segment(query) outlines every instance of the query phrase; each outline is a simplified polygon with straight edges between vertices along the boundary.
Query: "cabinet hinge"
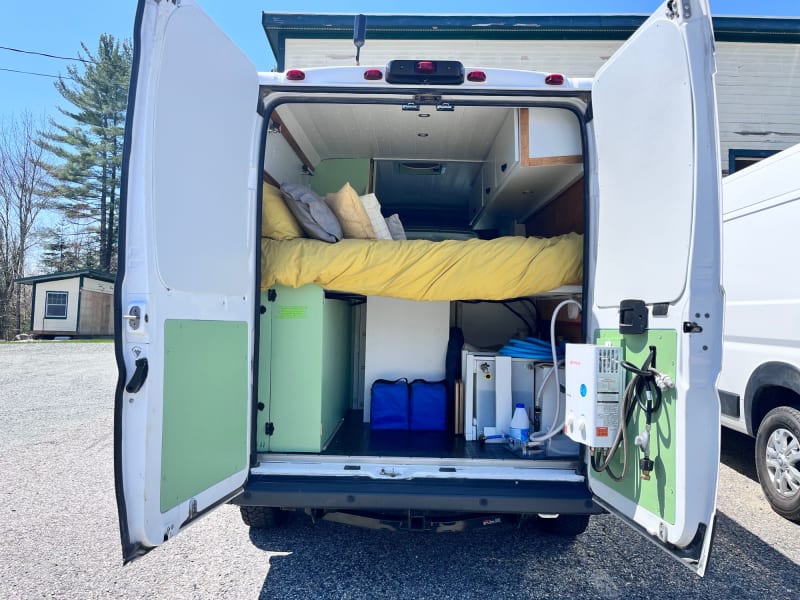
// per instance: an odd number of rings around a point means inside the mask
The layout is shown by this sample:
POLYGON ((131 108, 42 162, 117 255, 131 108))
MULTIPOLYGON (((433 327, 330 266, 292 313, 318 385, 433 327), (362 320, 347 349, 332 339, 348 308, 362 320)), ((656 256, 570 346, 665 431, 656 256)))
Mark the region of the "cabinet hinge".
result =
POLYGON ((269 302, 275 302, 277 298, 277 291, 274 289, 269 289, 267 293, 267 298, 269 302))
POLYGON ((265 424, 265 433, 268 437, 269 436, 273 435, 274 431, 274 425, 272 422, 268 422, 266 423, 265 424))

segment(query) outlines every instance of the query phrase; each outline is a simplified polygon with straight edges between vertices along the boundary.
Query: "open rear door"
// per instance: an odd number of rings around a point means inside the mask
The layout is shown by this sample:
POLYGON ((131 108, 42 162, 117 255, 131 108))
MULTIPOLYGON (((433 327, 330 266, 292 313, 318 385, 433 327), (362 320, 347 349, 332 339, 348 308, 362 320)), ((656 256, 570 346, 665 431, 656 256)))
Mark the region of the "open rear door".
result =
POLYGON ((118 280, 115 301, 116 348, 119 373, 115 412, 115 476, 123 555, 126 563, 170 538, 198 516, 237 494, 246 480, 249 466, 250 412, 256 291, 256 213, 259 141, 263 119, 257 114, 258 80, 255 67, 191 0, 179 2, 144 0, 139 3, 135 29, 134 57, 123 166, 118 280))
MULTIPOLYGON (((655 347, 655 368, 670 376, 676 386, 663 392, 663 402, 653 416, 648 449, 653 468, 643 468, 644 451, 633 442, 646 428, 643 410, 636 409, 628 425, 628 471, 621 482, 589 465, 590 488, 600 503, 700 574, 705 570, 714 521, 719 454, 719 410, 715 382, 720 368, 723 298, 720 275, 720 205, 713 35, 707 0, 666 1, 595 75, 589 136, 598 176, 590 191, 592 197, 595 269, 590 273, 591 313, 589 333, 595 343, 621 345, 627 360, 640 367, 655 347), (621 301, 642 300, 646 307, 648 324, 643 334, 620 334, 621 301)), ((616 477, 622 473, 622 451, 611 467, 616 477)))

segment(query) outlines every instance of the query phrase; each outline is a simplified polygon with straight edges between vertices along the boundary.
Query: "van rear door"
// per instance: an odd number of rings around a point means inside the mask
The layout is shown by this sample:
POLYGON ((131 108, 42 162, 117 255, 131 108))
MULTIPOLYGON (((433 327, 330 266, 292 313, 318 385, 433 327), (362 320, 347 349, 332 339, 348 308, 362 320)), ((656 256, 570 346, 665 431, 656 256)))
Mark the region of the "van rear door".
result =
MULTIPOLYGON (((701 575, 705 570, 714 521, 719 454, 719 408, 715 385, 721 362, 721 332, 723 301, 720 272, 720 217, 718 143, 714 81, 713 33, 707 0, 685 0, 663 4, 597 73, 593 84, 589 144, 594 145, 597 177, 591 187, 594 269, 589 273, 591 312, 589 334, 595 343, 622 345, 627 360, 640 367, 654 347, 655 367, 674 379, 675 388, 664 392, 662 405, 653 417, 648 450, 653 465, 648 480, 645 465, 639 465, 645 453, 633 440, 646 429, 643 411, 636 409, 628 427, 628 474, 621 483, 589 466, 590 487, 599 502, 701 575), (620 335, 621 301, 639 300, 646 304, 648 323, 645 333, 620 335)), ((618 477, 624 463, 621 458, 610 466, 618 477)))
POLYGON ((256 296, 256 213, 261 117, 257 114, 258 82, 256 68, 192 1, 172 2, 141 0, 135 24, 134 60, 127 118, 122 183, 118 281, 115 300, 116 349, 119 372, 115 412, 115 478, 123 556, 126 563, 171 538, 194 519, 237 494, 245 482, 249 468, 253 346, 256 296))

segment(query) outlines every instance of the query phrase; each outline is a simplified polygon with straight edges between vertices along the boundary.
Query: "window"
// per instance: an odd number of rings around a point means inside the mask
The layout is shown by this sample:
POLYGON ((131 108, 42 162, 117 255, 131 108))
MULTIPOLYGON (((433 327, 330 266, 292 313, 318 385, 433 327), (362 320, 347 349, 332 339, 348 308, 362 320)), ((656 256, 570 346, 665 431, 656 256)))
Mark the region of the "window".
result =
POLYGON ((45 318, 52 318, 67 319, 67 308, 68 292, 48 291, 46 293, 45 314, 45 318))
POLYGON ((756 163, 776 153, 778 151, 766 150, 755 150, 729 149, 729 163, 728 174, 732 174, 756 163))

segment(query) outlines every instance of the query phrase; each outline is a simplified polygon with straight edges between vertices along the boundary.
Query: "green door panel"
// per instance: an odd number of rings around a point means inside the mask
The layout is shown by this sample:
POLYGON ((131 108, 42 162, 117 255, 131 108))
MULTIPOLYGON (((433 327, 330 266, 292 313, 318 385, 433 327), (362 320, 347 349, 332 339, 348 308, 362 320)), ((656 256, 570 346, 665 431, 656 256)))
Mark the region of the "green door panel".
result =
POLYGON ((247 461, 248 367, 248 331, 246 322, 183 320, 166 320, 164 328, 164 374, 160 508, 163 513, 219 482, 246 468, 247 461))
POLYGON ((322 364, 323 290, 319 286, 309 285, 299 288, 276 286, 276 300, 268 306, 272 323, 272 337, 269 418, 275 430, 269 440, 269 450, 274 451, 319 451, 321 430, 320 403, 322 364))
POLYGON ((269 407, 271 383, 271 339, 272 319, 268 308, 270 305, 267 292, 262 292, 260 299, 260 304, 263 312, 259 312, 259 324, 260 330, 259 345, 258 390, 256 421, 256 444, 257 452, 265 452, 269 449, 266 431, 266 425, 269 421, 269 407))
MULTIPOLYGON (((663 392, 662 404, 653 421, 650 436, 650 457, 655 462, 650 481, 642 480, 639 475, 639 458, 643 455, 634 442, 634 438, 645 429, 645 414, 636 408, 627 429, 628 439, 628 474, 623 482, 615 482, 604 473, 592 473, 594 477, 657 516, 672 524, 675 524, 676 464, 676 447, 675 430, 676 398, 674 389, 663 392)), ((656 347, 656 369, 676 380, 677 333, 673 330, 650 330, 644 335, 622 335, 616 330, 598 330, 595 336, 595 344, 610 343, 623 349, 623 359, 639 367, 645 361, 652 345, 656 347)), ((610 467, 617 474, 622 472, 622 455, 620 451, 610 467)), ((632 377, 629 373, 626 382, 632 377)))

